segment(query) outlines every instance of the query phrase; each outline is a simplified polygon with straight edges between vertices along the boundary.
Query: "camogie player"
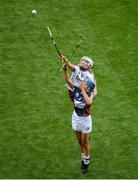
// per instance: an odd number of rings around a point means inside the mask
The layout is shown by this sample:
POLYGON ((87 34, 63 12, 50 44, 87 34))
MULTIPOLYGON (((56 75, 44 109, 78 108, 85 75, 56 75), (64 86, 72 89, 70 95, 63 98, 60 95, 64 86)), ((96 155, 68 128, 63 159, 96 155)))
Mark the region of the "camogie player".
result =
MULTIPOLYGON (((97 94, 96 83, 96 79, 95 79, 93 71, 90 69, 93 67, 93 63, 94 64, 92 59, 86 56, 84 56, 80 59, 80 63, 77 65, 72 64, 70 61, 67 64, 67 65, 72 71, 72 73, 71 78, 75 85, 76 85, 81 81, 86 80, 88 78, 92 80, 95 84, 95 89, 94 87, 92 94, 93 92, 93 96, 96 96, 97 94)), ((72 101, 73 101, 73 98, 74 94, 72 88, 67 84, 66 86, 69 91, 69 95, 72 101)), ((62 56, 58 58, 63 61, 65 64, 67 61, 67 60, 65 56, 62 56)))
POLYGON ((88 77, 83 81, 80 82, 76 85, 72 80, 70 76, 69 76, 67 64, 64 68, 64 75, 66 80, 70 87, 73 91, 74 94, 73 99, 73 103, 74 111, 72 115, 72 128, 75 134, 80 146, 82 158, 81 165, 82 173, 87 173, 90 161, 90 141, 89 143, 90 137, 90 133, 92 130, 92 119, 90 113, 90 108, 92 103, 93 95, 92 91, 93 91, 95 87, 95 83, 88 77))

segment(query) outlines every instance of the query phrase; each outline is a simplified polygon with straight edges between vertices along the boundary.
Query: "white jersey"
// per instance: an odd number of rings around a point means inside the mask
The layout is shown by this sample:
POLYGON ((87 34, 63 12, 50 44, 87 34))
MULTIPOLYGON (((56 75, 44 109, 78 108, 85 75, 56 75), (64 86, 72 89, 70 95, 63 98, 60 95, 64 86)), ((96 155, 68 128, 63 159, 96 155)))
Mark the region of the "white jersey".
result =
MULTIPOLYGON (((88 80, 87 79, 87 78, 91 79, 96 85, 96 82, 93 72, 89 70, 85 71, 82 71, 79 66, 80 65, 76 65, 75 68, 75 69, 72 73, 71 78, 74 83, 75 86, 77 86, 80 81, 88 80)), ((67 89, 72 90, 68 84, 66 85, 67 89)))

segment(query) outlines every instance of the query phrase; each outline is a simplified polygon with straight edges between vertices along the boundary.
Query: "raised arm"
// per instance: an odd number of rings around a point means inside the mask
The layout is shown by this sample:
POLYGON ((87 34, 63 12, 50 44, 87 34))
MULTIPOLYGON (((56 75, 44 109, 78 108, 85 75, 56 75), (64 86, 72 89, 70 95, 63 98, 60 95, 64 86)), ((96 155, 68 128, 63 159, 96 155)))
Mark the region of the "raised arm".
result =
POLYGON ((73 71, 75 70, 75 65, 70 62, 69 60, 68 63, 67 60, 67 58, 66 57, 62 55, 62 56, 59 57, 59 59, 65 63, 66 63, 67 62, 67 63, 67 66, 73 71))
POLYGON ((92 104, 92 100, 87 94, 85 90, 86 89, 84 84, 83 83, 82 81, 81 83, 79 83, 78 87, 81 91, 83 96, 86 103, 86 105, 91 105, 92 104))
POLYGON ((71 88, 73 89, 74 85, 73 81, 72 81, 68 72, 68 67, 66 65, 64 68, 64 73, 65 79, 71 88))

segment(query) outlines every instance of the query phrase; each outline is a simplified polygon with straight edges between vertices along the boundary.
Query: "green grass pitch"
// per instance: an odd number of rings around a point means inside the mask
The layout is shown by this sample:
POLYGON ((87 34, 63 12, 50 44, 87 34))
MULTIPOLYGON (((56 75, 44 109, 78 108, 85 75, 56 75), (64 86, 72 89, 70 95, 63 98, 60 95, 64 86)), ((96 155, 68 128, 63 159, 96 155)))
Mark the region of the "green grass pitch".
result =
POLYGON ((102 178, 106 179, 129 178, 138 178, 138 142, 137 89, 137 62, 138 56, 137 52, 138 14, 138 0, 0 0, 0 178, 68 178, 75 179, 80 178, 89 179, 102 178), (77 64, 82 56, 86 55, 92 57, 95 62, 94 70, 97 81, 98 94, 93 103, 92 109, 93 117, 93 130, 91 139, 92 153, 92 162, 88 174, 83 175, 80 170, 80 155, 79 148, 71 128, 71 122, 72 106, 68 97, 68 94, 64 86, 65 82, 63 75, 60 71, 61 64, 57 59, 57 53, 52 45, 46 26, 50 26, 60 49, 62 53, 68 57, 72 52, 73 48, 82 36, 86 37, 86 42, 82 44, 72 61, 77 64), (32 9, 37 9, 37 15, 33 17, 31 13, 32 9))

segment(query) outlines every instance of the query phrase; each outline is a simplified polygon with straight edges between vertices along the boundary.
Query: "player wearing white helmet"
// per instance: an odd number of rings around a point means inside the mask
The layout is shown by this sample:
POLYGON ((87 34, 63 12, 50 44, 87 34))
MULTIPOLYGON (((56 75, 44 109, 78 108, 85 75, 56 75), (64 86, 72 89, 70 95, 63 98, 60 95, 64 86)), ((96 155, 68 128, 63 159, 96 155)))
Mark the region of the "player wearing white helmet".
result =
POLYGON ((79 65, 81 69, 81 70, 85 71, 88 70, 93 67, 94 62, 93 61, 90 57, 86 56, 83 56, 80 61, 79 65))
MULTIPOLYGON (((67 63, 67 65, 72 71, 72 73, 69 82, 65 74, 66 80, 68 82, 67 87, 69 90, 69 95, 73 103, 74 107, 74 111, 72 117, 72 127, 79 143, 81 148, 82 165, 81 166, 82 172, 85 173, 88 171, 89 162, 90 158, 90 149, 89 140, 90 134, 89 134, 92 129, 92 120, 90 114, 90 106, 92 105, 88 105, 86 101, 89 100, 92 102, 93 98, 97 93, 96 86, 96 82, 93 71, 90 69, 93 67, 94 63, 92 59, 86 56, 83 56, 80 60, 79 64, 75 65, 70 62, 67 63), (81 91, 79 90, 84 91, 84 86, 80 84, 83 82, 88 82, 85 84, 93 84, 93 88, 89 88, 89 93, 87 99, 83 98, 87 94, 83 95, 81 91), (86 147, 83 147, 84 143, 86 147), (70 84, 73 83, 73 86, 70 84), (85 103, 84 100, 85 99, 85 103)), ((67 61, 67 60, 65 56, 61 56, 60 59, 61 60, 65 62, 67 61)))
POLYGON ((90 113, 90 109, 92 102, 92 92, 95 87, 95 85, 93 81, 88 77, 85 81, 81 82, 80 82, 76 85, 72 80, 68 73, 68 69, 65 65, 64 72, 65 78, 70 87, 72 88, 74 93, 73 102, 74 111, 72 115, 72 128, 78 141, 80 146, 82 159, 81 161, 81 165, 82 173, 87 173, 90 161, 90 133, 92 130, 92 118, 90 113))
MULTIPOLYGON (((97 95, 96 82, 96 80, 93 72, 91 68, 92 68, 94 64, 93 60, 89 57, 87 56, 83 56, 80 60, 79 64, 77 65, 72 64, 70 61, 67 63, 68 67, 72 70, 72 73, 71 78, 75 85, 77 85, 80 81, 84 81, 88 76, 95 84, 95 88, 93 90, 93 97, 97 95)), ((69 88, 69 95, 71 99, 72 100, 73 100, 73 96, 74 96, 73 92, 70 86, 67 84, 66 86, 68 90, 69 88)), ((60 59, 65 62, 67 61, 66 57, 65 56, 61 56, 60 59)))

